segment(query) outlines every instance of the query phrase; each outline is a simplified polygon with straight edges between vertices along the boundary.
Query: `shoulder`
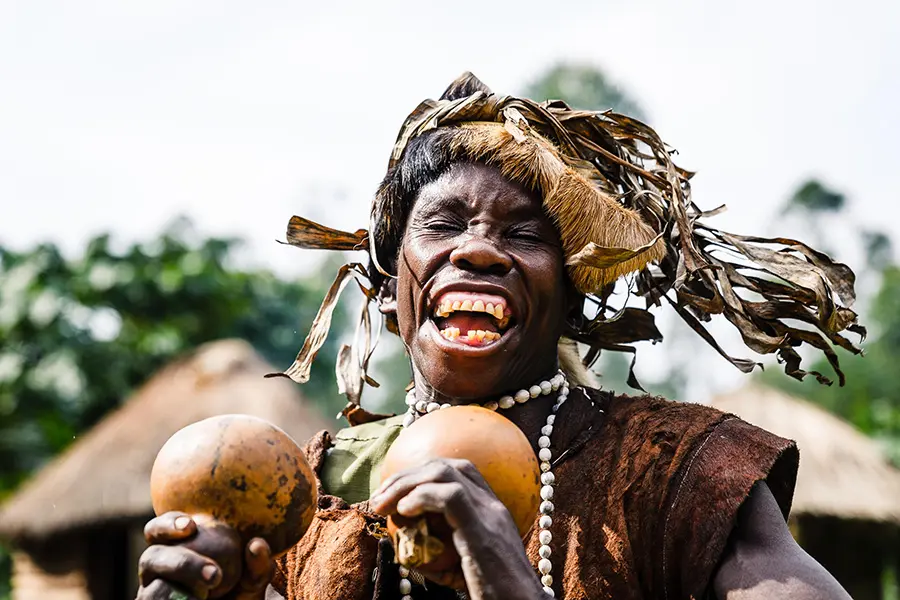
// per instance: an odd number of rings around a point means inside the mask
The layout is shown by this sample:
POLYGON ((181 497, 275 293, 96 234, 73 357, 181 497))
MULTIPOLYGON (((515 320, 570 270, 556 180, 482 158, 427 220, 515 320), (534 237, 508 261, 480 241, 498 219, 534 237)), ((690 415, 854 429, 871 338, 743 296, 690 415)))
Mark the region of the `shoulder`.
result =
POLYGON ((681 485, 695 483, 698 478, 710 478, 724 486, 730 481, 746 496, 750 486, 757 481, 766 479, 785 515, 789 512, 799 457, 794 442, 748 423, 735 415, 701 404, 675 401, 653 396, 627 396, 588 390, 593 396, 604 395, 607 434, 616 437, 626 456, 646 455, 655 462, 661 462, 666 477, 681 485))
MULTIPOLYGON (((607 396, 607 414, 611 422, 630 430, 650 427, 667 429, 674 432, 681 431, 687 432, 705 428, 735 416, 701 404, 670 400, 662 397, 646 395, 637 396, 609 394, 607 396)), ((603 393, 590 390, 594 393, 603 393)))
POLYGON ((618 458, 616 468, 628 479, 618 482, 630 494, 629 505, 644 515, 640 528, 643 542, 654 556, 652 571, 656 589, 666 590, 670 597, 691 596, 702 597, 737 520, 738 512, 758 482, 766 481, 784 518, 788 515, 797 474, 798 454, 794 443, 748 423, 736 416, 699 404, 673 401, 651 396, 630 397, 606 394, 607 434, 616 439, 618 458), (656 517, 647 523, 646 516, 652 512, 656 517))

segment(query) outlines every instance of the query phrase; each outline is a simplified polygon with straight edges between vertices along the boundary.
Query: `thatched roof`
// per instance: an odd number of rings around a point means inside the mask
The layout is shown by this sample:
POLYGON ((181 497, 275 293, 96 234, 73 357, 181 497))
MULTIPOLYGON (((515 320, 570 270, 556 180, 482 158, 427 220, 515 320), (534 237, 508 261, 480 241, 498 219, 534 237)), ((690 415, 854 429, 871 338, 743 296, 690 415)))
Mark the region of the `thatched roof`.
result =
POLYGON ((245 341, 226 340, 208 344, 163 369, 149 380, 124 406, 108 416, 42 470, 5 504, 0 513, 0 536, 10 539, 36 539, 64 530, 123 518, 144 517, 152 513, 149 491, 150 472, 157 453, 171 435, 188 424, 219 414, 240 413, 255 415, 281 427, 301 443, 317 431, 332 427, 302 398, 295 383, 282 379, 263 379, 264 374, 274 371, 245 341))
POLYGON ((793 507, 793 514, 825 516, 900 524, 900 470, 891 466, 876 443, 847 423, 813 404, 766 387, 753 386, 715 398, 711 404, 720 410, 735 414, 747 421, 783 437, 795 440, 800 450, 800 465, 793 507))

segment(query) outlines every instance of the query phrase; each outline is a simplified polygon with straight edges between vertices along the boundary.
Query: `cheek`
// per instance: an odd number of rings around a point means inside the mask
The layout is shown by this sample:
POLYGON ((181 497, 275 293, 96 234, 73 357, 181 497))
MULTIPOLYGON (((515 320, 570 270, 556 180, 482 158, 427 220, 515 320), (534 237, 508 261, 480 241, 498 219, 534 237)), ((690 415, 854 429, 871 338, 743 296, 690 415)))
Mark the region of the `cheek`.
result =
POLYGON ((422 282, 427 281, 431 265, 422 245, 414 240, 405 240, 398 255, 397 272, 397 319, 401 336, 408 345, 418 327, 416 312, 422 292, 422 282))
POLYGON ((538 308, 542 314, 543 322, 564 321, 567 310, 567 273, 561 256, 554 254, 545 257, 543 261, 538 262, 532 270, 530 278, 538 300, 538 308))

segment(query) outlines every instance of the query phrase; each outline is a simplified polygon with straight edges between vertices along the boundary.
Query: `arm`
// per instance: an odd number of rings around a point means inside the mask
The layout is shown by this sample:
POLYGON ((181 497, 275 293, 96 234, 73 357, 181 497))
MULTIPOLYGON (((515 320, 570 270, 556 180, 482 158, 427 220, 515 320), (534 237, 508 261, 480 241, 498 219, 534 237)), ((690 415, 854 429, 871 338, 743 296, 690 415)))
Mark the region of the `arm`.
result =
POLYGON ((713 579, 713 587, 717 598, 721 600, 747 600, 787 598, 798 600, 850 600, 850 596, 831 575, 796 543, 790 533, 775 499, 767 485, 761 481, 754 488, 738 514, 738 519, 722 561, 713 579))

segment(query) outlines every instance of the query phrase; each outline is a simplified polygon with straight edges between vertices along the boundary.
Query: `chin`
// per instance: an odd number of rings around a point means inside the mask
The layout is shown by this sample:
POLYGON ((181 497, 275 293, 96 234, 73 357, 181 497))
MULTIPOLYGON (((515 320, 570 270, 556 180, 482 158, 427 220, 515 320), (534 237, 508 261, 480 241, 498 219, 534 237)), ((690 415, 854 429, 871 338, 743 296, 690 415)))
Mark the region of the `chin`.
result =
POLYGON ((419 332, 413 351, 414 362, 418 373, 439 393, 449 398, 468 400, 501 395, 515 385, 511 383, 520 379, 517 367, 535 363, 532 357, 522 357, 519 351, 520 331, 510 331, 491 346, 471 347, 443 338, 438 331, 426 324, 419 332))

